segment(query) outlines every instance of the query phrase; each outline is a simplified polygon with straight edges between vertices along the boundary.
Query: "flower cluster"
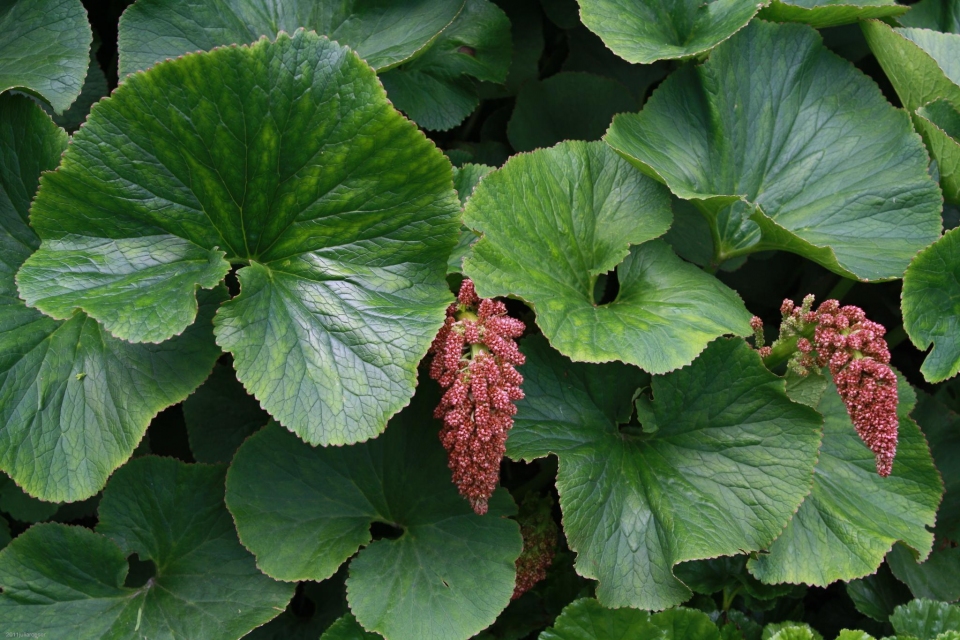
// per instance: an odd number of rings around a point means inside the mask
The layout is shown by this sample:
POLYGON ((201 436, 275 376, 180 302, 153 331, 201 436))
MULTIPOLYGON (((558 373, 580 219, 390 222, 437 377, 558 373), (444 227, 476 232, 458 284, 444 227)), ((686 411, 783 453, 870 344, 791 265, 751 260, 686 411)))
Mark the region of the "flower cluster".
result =
MULTIPOLYGON (((891 472, 897 446, 898 425, 897 408, 897 377, 889 365, 890 353, 884 337, 886 330, 882 325, 867 319, 863 310, 855 306, 841 306, 837 300, 826 300, 813 312, 813 295, 808 295, 799 306, 786 299, 781 308, 783 319, 778 340, 773 346, 796 344, 787 367, 801 375, 817 372, 824 366, 828 367, 857 433, 875 455, 878 474, 887 477, 891 472)), ((752 322, 761 356, 768 357, 773 349, 762 345, 762 322, 756 317, 752 322)))
POLYGON ((461 286, 457 301, 448 308, 445 322, 430 348, 433 358, 429 374, 446 390, 434 415, 444 422, 439 438, 448 452, 448 463, 453 473, 453 480, 462 495, 468 499, 475 512, 481 515, 487 512, 487 502, 496 487, 508 432, 513 425, 513 416, 516 412, 515 401, 523 398, 522 378, 515 367, 524 363, 524 356, 520 352, 515 341, 525 330, 523 322, 506 316, 506 307, 502 302, 478 298, 472 280, 466 279, 461 286))
POLYGON ((546 577, 547 569, 551 566, 556 552, 558 537, 558 528, 552 516, 553 501, 549 496, 543 497, 533 494, 524 499, 518 516, 523 542, 523 549, 516 562, 517 573, 514 593, 511 599, 516 599, 546 577))

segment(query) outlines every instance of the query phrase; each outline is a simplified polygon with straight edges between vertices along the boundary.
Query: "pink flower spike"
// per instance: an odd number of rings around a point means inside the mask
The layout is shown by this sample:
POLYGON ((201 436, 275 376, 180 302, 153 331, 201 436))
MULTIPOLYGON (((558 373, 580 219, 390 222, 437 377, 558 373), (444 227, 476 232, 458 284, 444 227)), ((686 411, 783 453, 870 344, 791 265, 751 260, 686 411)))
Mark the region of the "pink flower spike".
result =
POLYGON ((448 308, 445 322, 429 350, 433 357, 429 374, 446 390, 434 414, 444 422, 439 437, 447 452, 453 481, 477 514, 487 513, 489 499, 498 484, 500 462, 504 456, 507 433, 512 427, 516 406, 512 403, 524 397, 520 387, 523 380, 515 368, 526 361, 515 341, 525 330, 523 323, 507 316, 506 306, 500 301, 478 298, 472 280, 464 279, 456 302, 448 308))

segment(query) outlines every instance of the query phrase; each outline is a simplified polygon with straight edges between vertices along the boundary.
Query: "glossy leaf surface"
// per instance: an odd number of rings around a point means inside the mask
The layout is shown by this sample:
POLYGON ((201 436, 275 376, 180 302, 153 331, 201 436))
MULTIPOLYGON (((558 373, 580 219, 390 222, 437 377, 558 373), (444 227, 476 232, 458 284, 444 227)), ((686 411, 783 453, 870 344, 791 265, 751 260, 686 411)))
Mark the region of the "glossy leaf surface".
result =
POLYGON ((223 467, 184 464, 168 458, 137 458, 114 475, 100 505, 98 534, 84 528, 53 524, 35 525, 0 553, 0 618, 6 628, 27 628, 53 639, 88 638, 143 638, 204 637, 212 640, 237 638, 277 615, 293 594, 293 586, 272 581, 257 570, 253 557, 240 546, 230 516, 223 504, 223 467), (123 586, 128 569, 126 557, 132 553, 155 564, 157 574, 138 587, 123 586))
POLYGON ((920 599, 898 607, 891 616, 890 621, 897 633, 920 640, 935 640, 938 635, 945 632, 955 631, 960 628, 960 606, 920 599))
POLYGON ((319 0, 220 0, 214 3, 195 0, 138 0, 121 18, 119 28, 119 77, 149 68, 159 62, 191 52, 206 51, 222 45, 253 43, 263 35, 272 40, 281 30, 291 34, 300 27, 317 32, 353 49, 375 69, 392 67, 415 55, 436 38, 441 31, 454 20, 464 5, 464 0, 319 0))
POLYGON ((424 136, 390 106, 372 70, 344 47, 301 30, 270 42, 186 56, 127 79, 110 99, 100 102, 73 141, 59 170, 43 178, 30 218, 44 242, 18 273, 20 292, 29 303, 56 317, 66 317, 80 306, 121 339, 151 342, 177 334, 194 320, 197 288, 214 286, 236 263, 242 293, 221 307, 216 318, 217 343, 232 353, 239 380, 277 420, 312 444, 357 442, 378 434, 392 415, 409 401, 416 381, 415 369, 440 325, 450 295, 444 280, 446 260, 456 238, 457 203, 448 162, 424 136))
POLYGON ((597 595, 601 603, 613 607, 629 606, 656 610, 682 603, 691 592, 672 572, 673 565, 683 561, 735 554, 766 547, 780 532, 809 489, 820 436, 818 415, 813 409, 789 401, 782 380, 765 370, 757 355, 741 340, 717 340, 690 366, 651 380, 653 400, 640 403, 639 428, 619 425, 636 389, 646 385, 644 374, 622 364, 593 365, 571 363, 551 349, 543 339, 530 338, 523 344, 528 363, 523 368, 526 398, 518 404, 516 423, 508 439, 508 456, 528 460, 554 453, 561 459, 557 483, 568 545, 578 553, 576 568, 582 576, 599 580, 597 595))
POLYGON ((420 126, 432 130, 448 130, 462 122, 480 104, 476 80, 500 84, 506 80, 511 60, 510 22, 505 13, 489 0, 467 0, 463 9, 451 25, 445 29, 423 54, 398 68, 383 74, 381 78, 392 102, 420 126))
POLYGON ((40 97, 50 104, 57 113, 63 113, 77 98, 81 91, 87 71, 92 34, 81 0, 6 0, 0 4, 0 93, 12 89, 21 89, 40 97))
POLYGON ((517 523, 503 518, 516 510, 508 494, 501 489, 493 496, 487 516, 477 516, 453 485, 428 401, 419 400, 393 420, 385 433, 373 441, 347 447, 312 448, 273 423, 247 440, 237 454, 228 474, 227 501, 243 543, 256 555, 259 568, 280 580, 325 579, 345 561, 363 547, 351 564, 347 584, 350 609, 364 627, 392 639, 466 639, 489 625, 507 604, 514 588, 514 563, 522 547, 517 523), (401 532, 398 536, 371 541, 371 523, 384 523, 401 532))
POLYGON ((632 63, 648 63, 662 59, 687 57, 709 50, 745 26, 763 4, 755 0, 717 0, 705 3, 698 0, 578 0, 581 8, 581 18, 587 27, 602 38, 608 47, 621 57, 632 63))
POLYGON ((795 252, 847 277, 868 280, 899 278, 914 254, 940 236, 941 194, 927 172, 928 157, 906 114, 891 107, 876 85, 845 60, 827 50, 814 30, 807 26, 756 21, 718 48, 703 65, 682 67, 661 85, 640 114, 616 116, 605 140, 643 170, 663 180, 677 196, 695 203, 713 227, 717 261, 772 248, 795 252))
POLYGON ((926 350, 933 346, 920 368, 925 379, 930 382, 939 382, 952 377, 960 370, 960 342, 957 338, 960 327, 960 250, 960 231, 952 230, 935 243, 918 254, 904 275, 902 306, 905 328, 912 342, 918 349, 926 350))
POLYGON ((780 22, 802 22, 818 28, 829 27, 851 23, 870 18, 888 18, 904 15, 910 8, 900 4, 894 0, 772 0, 767 7, 761 10, 759 16, 763 19, 780 22))
POLYGON ((690 363, 712 338, 726 333, 747 334, 749 316, 737 295, 714 278, 677 258, 665 243, 648 241, 664 233, 672 220, 666 190, 631 167, 602 143, 565 142, 546 150, 515 156, 501 169, 485 177, 466 204, 464 223, 483 236, 464 260, 464 273, 472 278, 482 297, 513 295, 537 309, 537 323, 555 348, 575 360, 597 362, 621 360, 658 374, 690 363), (616 267, 620 294, 609 304, 598 305, 593 297, 597 278, 616 267))
POLYGON ((27 222, 31 197, 36 193, 40 172, 55 168, 66 145, 66 136, 36 104, 22 96, 0 96, 0 467, 30 494, 52 502, 83 500, 101 490, 111 472, 131 456, 153 417, 161 410, 184 399, 204 380, 220 353, 212 336, 212 318, 217 305, 227 296, 223 288, 203 293, 198 318, 182 335, 161 344, 131 344, 114 338, 95 321, 79 311, 61 323, 25 306, 18 297, 13 274, 40 242, 27 222))
POLYGON ((940 33, 924 29, 894 29, 878 21, 868 21, 862 27, 868 43, 907 110, 912 114, 916 128, 923 138, 937 166, 945 197, 949 202, 960 203, 960 107, 960 35, 940 33))
POLYGON ((850 580, 874 573, 893 544, 900 540, 907 544, 921 561, 929 555, 933 542, 932 528, 943 489, 924 436, 909 415, 915 404, 915 392, 898 376, 899 420, 898 448, 891 475, 883 478, 877 474, 874 455, 861 440, 854 429, 844 405, 831 382, 817 408, 824 417, 824 438, 815 472, 813 489, 780 537, 762 554, 748 563, 749 570, 763 582, 774 584, 786 582, 826 586, 838 580, 850 580))

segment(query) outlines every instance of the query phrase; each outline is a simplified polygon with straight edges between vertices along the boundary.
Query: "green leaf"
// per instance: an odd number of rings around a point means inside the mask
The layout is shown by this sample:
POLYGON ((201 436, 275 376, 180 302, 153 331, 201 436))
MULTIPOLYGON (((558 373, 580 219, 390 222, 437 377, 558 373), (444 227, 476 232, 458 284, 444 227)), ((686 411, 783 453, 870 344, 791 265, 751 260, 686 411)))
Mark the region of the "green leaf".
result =
POLYGON ((845 60, 826 49, 815 31, 806 25, 754 22, 714 51, 706 64, 685 66, 665 80, 640 114, 616 116, 605 140, 640 168, 664 181, 677 196, 693 201, 712 225, 715 238, 715 263, 752 252, 777 249, 795 252, 849 278, 880 280, 900 277, 914 254, 940 236, 941 193, 927 172, 928 158, 905 113, 890 106, 875 84, 845 60))
POLYGON ((541 81, 527 83, 521 88, 507 131, 509 141, 516 151, 528 151, 538 148, 546 148, 564 140, 600 140, 615 114, 637 110, 639 104, 626 87, 614 80, 586 73, 561 72, 541 81))
POLYGON ((539 640, 632 640, 638 638, 653 640, 664 639, 664 632, 649 623, 650 616, 647 612, 629 608, 609 609, 605 608, 594 598, 582 598, 566 606, 552 626, 539 634, 539 640))
POLYGON ((902 15, 908 11, 909 7, 897 4, 895 0, 773 0, 769 5, 760 11, 759 17, 768 20, 780 22, 803 22, 817 28, 838 26, 870 18, 888 18, 902 15))
POLYGON ((722 640, 719 630, 705 613, 693 609, 681 607, 655 614, 650 617, 650 624, 662 631, 664 640, 722 640))
POLYGON ((217 305, 227 296, 223 288, 203 294, 199 319, 179 337, 161 344, 131 344, 112 337, 95 321, 81 312, 60 323, 24 306, 17 296, 13 275, 39 243, 26 218, 41 172, 56 168, 68 138, 34 102, 22 96, 0 95, 0 467, 30 494, 52 503, 85 499, 101 490, 111 472, 129 458, 157 412, 186 398, 208 374, 220 352, 213 340, 211 320, 217 305))
POLYGON ((763 631, 762 640, 823 640, 822 636, 808 625, 794 622, 786 622, 784 623, 776 623, 767 625, 763 631))
POLYGON ((488 0, 467 0, 463 10, 424 53, 398 68, 383 74, 381 79, 393 104, 423 128, 433 130, 448 130, 462 122, 479 105, 479 96, 475 80, 502 83, 506 80, 510 65, 512 48, 511 44, 510 21, 502 10, 488 0))
POLYGON ((641 638, 645 640, 721 640, 720 631, 705 613, 693 609, 677 608, 651 615, 646 612, 628 608, 612 609, 604 608, 597 600, 584 598, 573 602, 565 608, 552 627, 540 633, 539 640, 631 640, 641 638))
POLYGON ((87 71, 92 35, 85 10, 80 0, 7 0, 0 5, 0 93, 13 88, 25 90, 46 100, 57 113, 64 113, 80 94, 87 71))
MULTIPOLYGON (((454 167, 454 187, 457 191, 462 207, 471 195, 479 181, 496 168, 487 165, 467 163, 459 167, 454 167)), ((448 260, 447 273, 462 273, 462 260, 469 252, 472 245, 479 238, 476 234, 465 226, 461 226, 459 240, 448 260)))
POLYGON ((115 473, 100 504, 98 534, 83 528, 56 524, 35 525, 0 552, 0 616, 6 628, 27 629, 53 639, 92 638, 190 637, 234 640, 276 616, 291 597, 294 586, 275 582, 258 572, 251 556, 239 545, 230 515, 223 506, 223 467, 184 464, 171 458, 138 458, 115 473), (130 553, 153 563, 157 573, 139 587, 124 587, 130 553))
POLYGON ((262 410, 258 402, 246 392, 230 367, 217 364, 210 376, 182 405, 191 451, 198 462, 209 463, 229 463, 237 449, 248 436, 267 424, 270 416, 262 410))
POLYGON ((902 308, 904 327, 914 346, 923 351, 933 346, 923 363, 920 370, 926 380, 932 383, 940 382, 956 375, 960 369, 960 342, 956 338, 960 329, 960 252, 960 228, 948 232, 939 240, 919 253, 910 265, 903 277, 902 308))
POLYGON ((924 562, 918 563, 908 548, 901 544, 896 544, 888 554, 886 559, 894 575, 909 587, 915 597, 948 602, 960 601, 960 547, 951 547, 949 541, 939 540, 934 549, 924 562))
POLYGON ((386 432, 375 440, 348 447, 312 448, 273 423, 248 439, 236 454, 228 475, 226 500, 244 545, 256 555, 260 569, 281 580, 324 579, 364 546, 350 565, 347 594, 351 610, 364 627, 392 639, 414 638, 446 640, 467 638, 490 625, 507 604, 514 589, 515 561, 522 547, 518 524, 503 517, 516 512, 512 501, 503 489, 494 494, 488 516, 477 516, 453 486, 431 413, 433 406, 419 394, 413 405, 393 420, 386 432), (371 541, 371 523, 383 523, 402 531, 399 537, 371 541))
POLYGON ((59 170, 44 177, 30 217, 44 243, 19 272, 22 296, 44 312, 59 315, 80 306, 125 340, 154 341, 179 332, 192 318, 196 287, 212 286, 235 263, 242 293, 221 307, 216 318, 217 343, 233 354, 238 378, 275 418, 312 444, 351 443, 375 436, 413 394, 417 366, 441 323, 450 295, 444 278, 447 257, 455 241, 458 206, 448 161, 417 129, 390 106, 372 70, 348 50, 314 34, 299 31, 292 36, 183 57, 126 79, 111 98, 100 102, 72 141, 59 170))
POLYGON ((69 131, 75 131, 85 120, 93 104, 109 94, 109 89, 106 77, 104 73, 97 62, 95 51, 91 51, 89 66, 79 97, 62 115, 56 115, 52 108, 42 105, 48 113, 52 113, 52 118, 55 123, 69 131))
POLYGON ((832 382, 827 389, 818 408, 824 419, 824 436, 812 491, 780 537, 762 554, 747 564, 752 574, 765 583, 804 583, 823 587, 837 580, 852 580, 875 572, 894 543, 900 540, 910 546, 917 557, 926 558, 933 546, 932 528, 942 493, 942 484, 922 433, 909 415, 915 403, 915 396, 909 385, 898 375, 898 405, 899 427, 898 447, 891 475, 883 478, 877 474, 874 455, 860 439, 832 382))
POLYGON ((677 563, 764 548, 773 541, 808 492, 820 437, 819 416, 813 409, 789 401, 782 380, 764 368, 758 355, 741 340, 716 340, 689 366, 651 381, 653 399, 646 417, 639 418, 644 432, 633 426, 617 426, 621 408, 645 382, 642 372, 621 364, 574 364, 550 349, 542 338, 528 338, 522 346, 528 361, 522 368, 526 398, 521 402, 506 447, 511 458, 528 460, 554 453, 560 458, 557 484, 569 547, 579 553, 576 568, 582 576, 599 580, 597 596, 605 606, 661 609, 681 603, 692 594, 671 572, 677 563))
POLYGON ((883 563, 876 574, 848 582, 846 589, 858 612, 880 622, 886 622, 893 611, 898 605, 908 602, 911 598, 911 593, 905 585, 895 578, 887 565, 883 563))
POLYGON ((754 0, 722 0, 704 3, 699 0, 579 0, 582 21, 592 31, 597 34, 614 53, 632 63, 649 63, 661 59, 682 58, 708 51, 744 27, 765 3, 754 0))
POLYGON ((914 115, 914 121, 925 142, 937 164, 945 200, 955 204, 960 204, 960 112, 947 102, 942 100, 932 102, 919 108, 914 115))
POLYGON ((207 51, 221 45, 252 43, 264 35, 273 40, 281 30, 291 34, 300 27, 315 31, 353 49, 375 69, 382 70, 395 66, 416 55, 432 42, 456 17, 464 5, 464 0, 351 0, 346 2, 331 0, 286 0, 281 4, 268 0, 223 0, 213 3, 197 3, 190 0, 139 0, 124 12, 119 24, 119 73, 121 80, 129 74, 148 69, 159 62, 195 51, 207 51))
POLYGON ((936 529, 938 536, 957 541, 960 537, 960 418, 938 399, 919 391, 917 407, 913 415, 928 440, 935 463, 945 485, 945 493, 939 509, 936 529))
POLYGON ((335 622, 321 637, 320 640, 380 640, 382 636, 367 631, 361 627, 352 614, 346 614, 335 622))
POLYGON ((918 599, 904 605, 899 606, 891 616, 890 621, 898 635, 914 636, 918 640, 935 640, 939 634, 953 630, 960 629, 960 607, 944 603, 918 599))
POLYGON ((845 629, 840 632, 836 640, 875 640, 872 636, 865 632, 857 630, 851 630, 845 629))
POLYGON ((894 29, 879 21, 867 21, 861 25, 871 49, 893 85, 905 108, 912 112, 931 101, 945 99, 957 108, 960 97, 960 35, 941 33, 925 29, 904 28, 894 29))
POLYGON ((946 201, 960 204, 960 112, 960 35, 940 33, 924 29, 893 29, 880 21, 863 22, 862 28, 870 46, 907 110, 912 113, 915 125, 937 163, 946 201))
POLYGON ((951 33, 960 33, 960 3, 956 0, 922 0, 911 6, 909 12, 899 18, 899 22, 904 26, 931 29, 951 33))
POLYGON ((663 242, 646 242, 664 233, 672 220, 666 190, 628 165, 602 143, 565 142, 549 149, 514 156, 500 169, 485 177, 467 202, 463 222, 483 236, 464 260, 464 273, 472 278, 483 297, 510 295, 521 298, 537 310, 537 322, 553 346, 576 361, 622 360, 658 374, 689 364, 711 339, 726 333, 749 334, 749 315, 738 296, 711 276, 677 258, 663 242), (612 303, 597 306, 593 296, 597 278, 616 267, 620 294, 612 303))
POLYGON ((13 519, 28 523, 40 522, 48 519, 56 513, 60 505, 56 503, 42 501, 28 495, 10 479, 3 477, 0 481, 0 510, 10 515, 13 519))

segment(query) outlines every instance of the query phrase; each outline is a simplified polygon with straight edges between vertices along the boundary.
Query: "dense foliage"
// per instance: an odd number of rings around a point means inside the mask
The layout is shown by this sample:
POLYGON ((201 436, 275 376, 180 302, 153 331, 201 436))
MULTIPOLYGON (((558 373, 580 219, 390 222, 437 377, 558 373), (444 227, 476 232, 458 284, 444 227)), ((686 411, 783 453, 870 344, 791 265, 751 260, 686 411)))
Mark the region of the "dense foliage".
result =
POLYGON ((8 637, 153 639, 494 640, 960 640, 960 167, 960 0, 135 0, 0 0, 0 628, 8 637))

